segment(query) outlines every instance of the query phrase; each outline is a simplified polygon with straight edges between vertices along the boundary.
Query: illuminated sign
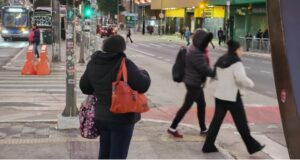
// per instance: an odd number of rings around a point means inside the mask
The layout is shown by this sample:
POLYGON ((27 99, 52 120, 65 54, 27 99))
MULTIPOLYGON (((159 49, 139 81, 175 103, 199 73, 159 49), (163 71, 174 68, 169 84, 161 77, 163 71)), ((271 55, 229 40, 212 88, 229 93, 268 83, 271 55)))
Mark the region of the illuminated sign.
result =
POLYGON ((6 11, 10 12, 14 12, 19 13, 20 12, 24 12, 25 10, 21 8, 8 8, 9 9, 6 11))

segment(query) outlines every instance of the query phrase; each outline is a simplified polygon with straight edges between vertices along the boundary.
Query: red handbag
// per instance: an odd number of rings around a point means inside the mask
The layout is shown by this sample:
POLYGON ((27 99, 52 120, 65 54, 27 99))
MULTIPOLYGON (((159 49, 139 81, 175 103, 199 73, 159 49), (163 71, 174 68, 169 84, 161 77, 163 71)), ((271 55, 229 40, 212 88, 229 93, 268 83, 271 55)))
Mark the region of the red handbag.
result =
POLYGON ((143 94, 141 94, 131 88, 128 84, 128 80, 127 69, 125 61, 125 58, 123 58, 118 72, 116 81, 112 83, 112 104, 110 110, 113 113, 121 114, 126 113, 141 113, 149 111, 149 109, 146 96, 143 94))

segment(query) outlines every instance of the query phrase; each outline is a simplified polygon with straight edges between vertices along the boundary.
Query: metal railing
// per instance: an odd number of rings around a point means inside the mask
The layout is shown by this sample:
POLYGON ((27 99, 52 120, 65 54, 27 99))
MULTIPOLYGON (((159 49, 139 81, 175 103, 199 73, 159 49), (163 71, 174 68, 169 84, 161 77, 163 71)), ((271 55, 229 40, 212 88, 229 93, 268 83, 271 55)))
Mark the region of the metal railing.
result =
POLYGON ((259 52, 264 53, 271 53, 270 40, 269 38, 252 38, 244 37, 240 37, 240 40, 241 44, 243 47, 245 51, 259 52))

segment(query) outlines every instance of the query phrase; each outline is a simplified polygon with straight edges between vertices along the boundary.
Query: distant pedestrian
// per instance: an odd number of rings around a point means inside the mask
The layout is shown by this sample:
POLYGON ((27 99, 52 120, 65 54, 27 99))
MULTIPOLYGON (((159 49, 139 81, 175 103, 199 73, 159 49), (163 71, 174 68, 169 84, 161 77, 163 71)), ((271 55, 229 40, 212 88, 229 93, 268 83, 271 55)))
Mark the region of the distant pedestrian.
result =
POLYGON ((208 33, 202 30, 197 30, 193 37, 193 44, 187 47, 187 51, 185 59, 185 65, 184 82, 187 89, 186 97, 182 106, 177 113, 169 129, 168 128, 168 133, 177 138, 182 138, 183 136, 177 131, 177 127, 180 122, 193 104, 195 101, 197 104, 197 108, 198 112, 197 113, 199 125, 201 130, 200 134, 206 134, 207 128, 205 122, 205 111, 206 105, 203 88, 207 77, 213 77, 214 73, 213 72, 208 64, 208 60, 206 56, 207 52, 206 48, 213 37, 212 33, 208 33))
POLYGON ((246 36, 245 35, 246 41, 246 51, 249 51, 252 41, 253 36, 252 35, 252 34, 248 32, 246 36))
POLYGON ((131 38, 132 32, 131 34, 131 29, 129 28, 126 36, 126 40, 128 43, 128 38, 132 44, 133 42, 133 40, 131 38))
POLYGON ((263 48, 264 50, 268 50, 269 40, 269 33, 268 29, 266 29, 263 34, 263 48))
POLYGON ((181 27, 180 32, 182 41, 183 39, 184 41, 185 33, 185 27, 181 27))
POLYGON ((224 32, 222 28, 220 28, 217 34, 218 34, 219 44, 219 46, 221 46, 224 38, 224 32))
POLYGON ((191 31, 190 32, 189 27, 186 27, 185 33, 184 34, 187 44, 187 46, 190 45, 191 31))
POLYGON ((39 52, 40 38, 40 31, 37 26, 36 24, 33 24, 32 28, 34 33, 33 43, 34 45, 34 51, 37 58, 41 57, 40 56, 39 52))
POLYGON ((243 90, 245 86, 250 88, 254 87, 254 83, 251 79, 247 77, 245 69, 243 64, 240 58, 242 54, 242 50, 239 43, 231 40, 227 43, 228 45, 228 53, 223 56, 219 58, 215 66, 216 70, 217 84, 215 94, 215 113, 207 134, 206 140, 203 147, 202 151, 206 153, 213 152, 217 152, 218 150, 215 145, 215 141, 224 118, 228 110, 232 116, 236 126, 244 142, 247 147, 249 153, 252 154, 262 150, 265 146, 261 144, 257 141, 250 135, 250 131, 248 126, 244 106, 241 97, 243 94, 243 90))
POLYGON ((140 70, 131 60, 127 58, 124 52, 126 48, 126 43, 123 37, 118 35, 112 35, 103 42, 102 51, 96 51, 91 57, 91 61, 87 64, 87 68, 81 78, 80 83, 80 88, 83 93, 89 95, 93 94, 98 100, 95 109, 95 125, 100 135, 100 147, 98 159, 126 159, 128 152, 135 124, 137 122, 141 119, 140 113, 134 113, 116 114, 111 112, 110 109, 112 101, 112 83, 117 79, 117 75, 122 59, 125 57, 128 77, 128 85, 133 89, 141 93, 145 93, 148 89, 150 85, 150 77, 146 70, 140 70))
POLYGON ((256 34, 256 38, 258 43, 257 44, 257 49, 261 49, 262 43, 263 33, 261 29, 260 28, 256 34))

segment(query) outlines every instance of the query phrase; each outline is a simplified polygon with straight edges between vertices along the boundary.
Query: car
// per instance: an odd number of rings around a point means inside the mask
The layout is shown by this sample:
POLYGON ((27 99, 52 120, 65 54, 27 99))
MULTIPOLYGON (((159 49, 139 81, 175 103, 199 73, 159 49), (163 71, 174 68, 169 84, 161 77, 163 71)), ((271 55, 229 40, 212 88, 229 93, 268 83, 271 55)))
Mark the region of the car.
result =
POLYGON ((99 35, 100 33, 101 38, 106 37, 108 37, 115 34, 115 30, 111 27, 106 26, 102 26, 100 29, 99 35))

